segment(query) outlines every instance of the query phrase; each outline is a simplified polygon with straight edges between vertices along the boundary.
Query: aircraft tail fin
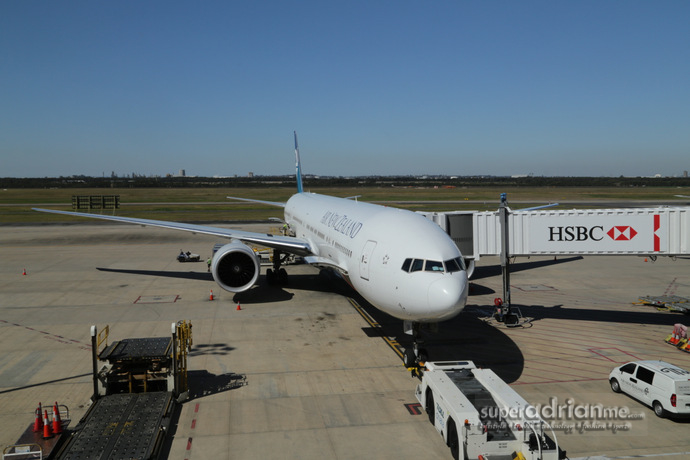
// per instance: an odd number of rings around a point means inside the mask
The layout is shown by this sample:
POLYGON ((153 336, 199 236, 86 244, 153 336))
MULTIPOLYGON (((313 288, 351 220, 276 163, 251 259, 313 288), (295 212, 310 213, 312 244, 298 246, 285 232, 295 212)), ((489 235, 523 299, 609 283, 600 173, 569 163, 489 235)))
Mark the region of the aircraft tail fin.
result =
POLYGON ((303 193, 303 185, 302 180, 301 163, 299 153, 298 143, 296 131, 293 131, 294 135, 295 150, 296 162, 296 171, 297 193, 303 193))

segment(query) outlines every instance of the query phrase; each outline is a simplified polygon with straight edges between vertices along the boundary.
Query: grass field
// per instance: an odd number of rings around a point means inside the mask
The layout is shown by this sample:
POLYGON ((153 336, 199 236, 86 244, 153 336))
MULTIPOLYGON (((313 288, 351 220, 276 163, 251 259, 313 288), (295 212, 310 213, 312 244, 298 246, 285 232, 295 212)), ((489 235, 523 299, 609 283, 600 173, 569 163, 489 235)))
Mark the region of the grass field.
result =
MULTIPOLYGON (((75 218, 31 211, 31 207, 43 207, 70 211, 72 195, 120 195, 121 208, 115 212, 119 215, 166 220, 190 222, 255 221, 277 216, 282 218, 282 210, 274 207, 228 200, 226 196, 234 196, 284 202, 295 192, 291 186, 270 188, 179 188, 63 189, 9 189, 0 191, 0 224, 29 224, 75 222, 75 218)), ((573 208, 568 202, 589 202, 588 207, 599 207, 596 202, 650 200, 684 205, 689 201, 673 197, 678 194, 690 195, 690 188, 662 187, 525 187, 505 188, 473 187, 459 188, 353 187, 308 189, 309 191, 343 197, 359 196, 362 201, 374 202, 412 210, 439 211, 464 210, 495 210, 498 206, 500 194, 505 192, 512 207, 516 209, 555 202, 565 202, 559 208, 573 208)))

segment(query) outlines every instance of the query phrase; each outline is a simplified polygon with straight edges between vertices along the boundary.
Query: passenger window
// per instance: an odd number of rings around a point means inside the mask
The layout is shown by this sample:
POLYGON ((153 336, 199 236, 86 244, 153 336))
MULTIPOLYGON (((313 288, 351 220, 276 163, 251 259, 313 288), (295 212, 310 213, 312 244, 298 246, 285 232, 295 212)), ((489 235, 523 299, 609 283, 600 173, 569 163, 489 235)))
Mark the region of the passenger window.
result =
POLYGON ((620 368, 622 373, 627 373, 632 375, 634 373, 636 366, 634 363, 630 363, 620 368))
POLYGON ((429 271, 442 272, 444 271, 443 264, 439 261, 435 261, 427 260, 426 263, 425 267, 425 271, 429 271))
POLYGON ((406 272, 409 272, 410 267, 412 260, 413 259, 408 258, 407 260, 406 258, 402 266, 402 270, 406 272))
POLYGON ((420 271, 423 269, 424 261, 425 260, 419 259, 414 259, 412 263, 410 272, 420 271))
POLYGON ((651 385, 653 381, 654 376, 654 372, 639 365, 636 375, 637 378, 642 381, 646 383, 651 385))

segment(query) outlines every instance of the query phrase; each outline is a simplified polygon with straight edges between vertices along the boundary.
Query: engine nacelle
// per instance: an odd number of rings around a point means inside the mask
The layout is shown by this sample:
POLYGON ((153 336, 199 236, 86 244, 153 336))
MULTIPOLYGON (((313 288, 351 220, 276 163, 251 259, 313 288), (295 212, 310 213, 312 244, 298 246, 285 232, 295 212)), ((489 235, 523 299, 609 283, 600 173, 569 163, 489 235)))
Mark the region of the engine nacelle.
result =
POLYGON ((238 241, 234 241, 221 247, 215 254, 212 260, 211 271, 214 279, 222 289, 235 293, 246 291, 254 285, 260 273, 260 258, 250 247, 238 241))

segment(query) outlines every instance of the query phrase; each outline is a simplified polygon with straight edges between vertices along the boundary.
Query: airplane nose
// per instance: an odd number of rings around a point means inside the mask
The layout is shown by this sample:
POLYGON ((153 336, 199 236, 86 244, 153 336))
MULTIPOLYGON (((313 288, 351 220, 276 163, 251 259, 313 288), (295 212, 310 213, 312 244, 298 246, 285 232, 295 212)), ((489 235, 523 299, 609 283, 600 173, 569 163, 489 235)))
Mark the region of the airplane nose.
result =
POLYGON ((440 321, 451 318, 458 314, 464 307, 467 301, 468 289, 468 284, 466 275, 462 276, 446 276, 433 282, 429 287, 428 296, 429 307, 438 314, 438 320, 440 321))

